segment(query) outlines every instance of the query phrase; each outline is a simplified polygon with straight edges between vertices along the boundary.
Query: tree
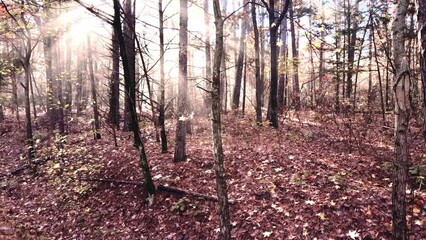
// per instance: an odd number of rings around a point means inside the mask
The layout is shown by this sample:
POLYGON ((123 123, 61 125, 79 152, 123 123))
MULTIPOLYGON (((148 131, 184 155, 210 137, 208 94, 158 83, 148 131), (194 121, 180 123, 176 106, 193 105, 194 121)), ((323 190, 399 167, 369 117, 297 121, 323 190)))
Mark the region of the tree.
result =
POLYGON ((419 47, 420 63, 420 67, 422 83, 423 106, 423 135, 425 142, 426 140, 426 0, 418 0, 418 5, 417 9, 418 9, 417 17, 418 21, 419 47))
POLYGON ((180 17, 179 40, 179 90, 177 116, 178 117, 177 121, 174 156, 174 162, 180 162, 186 160, 186 123, 187 95, 187 56, 188 34, 188 0, 180 0, 180 17))
POLYGON ((124 118, 124 122, 123 131, 131 131, 136 126, 131 126, 132 122, 131 111, 132 111, 129 99, 133 99, 136 100, 136 82, 135 78, 136 64, 135 37, 135 15, 132 6, 132 0, 124 0, 124 7, 123 5, 124 16, 123 29, 125 41, 128 60, 128 64, 130 75, 130 81, 125 82, 125 103, 124 118))
POLYGON ((393 229, 394 239, 403 240, 408 239, 408 232, 406 218, 406 193, 408 178, 409 146, 408 145, 408 126, 410 114, 410 74, 408 62, 406 58, 405 41, 406 17, 408 5, 408 0, 399 0, 396 9, 392 29, 393 39, 392 44, 394 60, 393 58, 393 65, 395 69, 394 80, 395 114, 395 149, 394 168, 392 190, 392 209, 393 229))
POLYGON ((270 118, 269 120, 274 128, 278 128, 278 111, 279 113, 278 104, 277 94, 278 88, 278 45, 277 47, 278 31, 279 27, 287 12, 290 4, 290 0, 286 0, 282 10, 277 18, 275 7, 275 0, 269 0, 269 5, 265 0, 261 0, 268 12, 269 17, 269 21, 270 47, 271 62, 270 83, 271 81, 270 89, 269 106, 271 110, 270 118))
MULTIPOLYGON (((130 107, 131 113, 131 118, 132 122, 129 124, 132 126, 132 130, 134 138, 134 144, 139 151, 140 159, 140 164, 143 174, 145 182, 145 186, 148 193, 152 195, 155 194, 156 189, 153 182, 150 171, 149 165, 146 154, 145 148, 140 135, 140 131, 138 121, 136 110, 136 105, 135 98, 128 97, 126 105, 127 103, 130 107)), ((114 0, 114 17, 113 26, 115 31, 116 31, 120 47, 120 53, 122 61, 124 74, 125 83, 130 84, 128 83, 132 80, 131 75, 135 75, 130 70, 128 60, 126 46, 125 40, 121 26, 120 11, 121 6, 118 0, 114 0)), ((129 96, 135 96, 135 94, 129 94, 129 96)))
POLYGON ((160 61, 160 88, 159 111, 159 119, 160 131, 162 150, 163 153, 166 153, 168 149, 167 143, 167 139, 165 127, 165 85, 164 62, 164 52, 165 54, 164 47, 164 12, 162 2, 162 0, 158 0, 159 8, 159 27, 160 61))
POLYGON ((212 89, 211 93, 212 99, 212 120, 213 142, 213 150, 215 162, 216 188, 219 203, 220 223, 220 231, 222 235, 222 239, 227 240, 231 238, 231 229, 229 207, 227 192, 227 185, 226 185, 223 154, 221 128, 221 117, 220 80, 220 69, 223 51, 223 21, 219 4, 219 0, 214 0, 213 3, 216 31, 215 49, 214 53, 213 66, 212 89))
POLYGON ((113 29, 112 40, 112 46, 111 50, 112 54, 112 67, 110 83, 109 109, 108 118, 109 123, 113 125, 117 129, 119 129, 120 119, 120 114, 119 110, 120 100, 119 102, 120 97, 119 93, 120 81, 119 65, 120 63, 119 44, 117 38, 117 33, 113 29))
POLYGON ((93 110, 94 130, 94 136, 96 140, 101 138, 100 130, 99 113, 98 109, 97 96, 94 71, 94 66, 92 54, 93 49, 92 51, 91 45, 90 36, 88 36, 87 41, 88 54, 89 68, 90 79, 91 85, 92 103, 91 103, 93 110))
MULTIPOLYGON (((243 16, 241 26, 241 32, 239 46, 238 55, 236 65, 236 71, 235 82, 232 101, 232 110, 238 110, 240 102, 241 85, 243 76, 243 72, 245 51, 245 42, 246 34, 248 26, 248 21, 245 21, 244 16, 243 14, 243 16)), ((244 10, 245 12, 248 11, 248 4, 245 3, 244 10)))
POLYGON ((260 39, 256 13, 256 1, 252 1, 251 4, 251 13, 253 24, 254 39, 254 43, 255 57, 254 56, 255 64, 255 68, 256 102, 255 108, 256 112, 256 121, 259 125, 262 121, 262 103, 263 87, 263 83, 262 79, 260 75, 260 67, 261 69, 260 62, 260 39))
POLYGON ((299 79, 299 75, 298 71, 299 61, 298 39, 298 36, 296 36, 294 12, 294 7, 292 2, 289 9, 290 21, 291 34, 292 42, 292 55, 293 61, 292 59, 293 65, 293 92, 294 104, 296 111, 299 111, 301 107, 299 79))

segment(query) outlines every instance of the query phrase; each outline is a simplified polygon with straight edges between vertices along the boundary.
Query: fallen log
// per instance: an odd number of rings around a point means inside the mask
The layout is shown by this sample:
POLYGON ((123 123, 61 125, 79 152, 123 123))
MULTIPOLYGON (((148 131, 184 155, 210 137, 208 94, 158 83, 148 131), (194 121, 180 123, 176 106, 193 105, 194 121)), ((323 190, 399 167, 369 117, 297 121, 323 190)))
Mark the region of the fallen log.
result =
MULTIPOLYGON (((199 193, 186 190, 174 187, 167 186, 163 185, 158 185, 157 189, 161 191, 178 194, 188 195, 203 199, 205 200, 217 202, 218 200, 219 199, 215 196, 212 196, 199 193)), ((227 201, 231 204, 232 204, 236 203, 232 200, 227 201)))

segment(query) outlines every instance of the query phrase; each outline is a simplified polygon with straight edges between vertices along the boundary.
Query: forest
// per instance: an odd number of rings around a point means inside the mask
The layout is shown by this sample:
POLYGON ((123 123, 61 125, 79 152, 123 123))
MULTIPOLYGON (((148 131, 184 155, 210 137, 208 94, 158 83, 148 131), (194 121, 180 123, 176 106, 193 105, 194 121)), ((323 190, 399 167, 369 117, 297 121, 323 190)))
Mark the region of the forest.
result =
POLYGON ((426 0, 143 0, 0 0, 0 239, 361 239, 426 239, 426 0))

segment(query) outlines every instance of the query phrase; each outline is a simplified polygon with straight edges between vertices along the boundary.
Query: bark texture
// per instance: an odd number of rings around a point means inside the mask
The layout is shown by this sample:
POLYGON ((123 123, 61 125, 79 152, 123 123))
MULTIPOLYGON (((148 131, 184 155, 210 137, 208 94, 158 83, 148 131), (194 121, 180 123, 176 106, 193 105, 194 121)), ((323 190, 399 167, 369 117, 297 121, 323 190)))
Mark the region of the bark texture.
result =
POLYGON ((213 142, 213 150, 215 162, 216 186, 219 207, 221 239, 227 240, 231 238, 231 230, 229 206, 227 192, 227 188, 225 176, 224 161, 221 130, 221 117, 220 80, 220 67, 222 59, 223 49, 223 22, 219 4, 219 0, 213 0, 216 31, 216 36, 213 71, 212 86, 212 120, 213 142))
POLYGON ((392 25, 393 43, 393 51, 394 57, 393 61, 395 69, 394 93, 395 101, 395 151, 393 180, 392 191, 392 214, 394 239, 403 240, 408 239, 408 232, 406 218, 406 193, 408 178, 409 150, 408 141, 408 126, 410 114, 410 79, 408 62, 406 58, 405 42, 404 35, 406 27, 406 17, 408 5, 408 0, 399 0, 396 10, 396 14, 392 25))
POLYGON ((186 121, 187 95, 187 56, 188 34, 187 32, 188 28, 188 0, 180 0, 180 18, 179 41, 179 86, 178 107, 177 111, 178 117, 177 121, 175 146, 174 155, 174 162, 180 162, 186 160, 186 121))

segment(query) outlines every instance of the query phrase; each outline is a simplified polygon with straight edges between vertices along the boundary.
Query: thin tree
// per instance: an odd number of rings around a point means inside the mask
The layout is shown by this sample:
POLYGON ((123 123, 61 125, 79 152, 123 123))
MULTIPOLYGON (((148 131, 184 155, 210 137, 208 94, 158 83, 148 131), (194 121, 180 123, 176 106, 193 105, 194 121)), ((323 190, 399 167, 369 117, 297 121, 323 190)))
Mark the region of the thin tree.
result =
POLYGON ((293 61, 292 59, 293 67, 293 94, 295 110, 298 111, 301 109, 300 91, 299 80, 298 68, 299 64, 299 60, 298 39, 298 35, 296 35, 295 23, 294 14, 294 10, 293 1, 290 6, 289 12, 290 18, 290 27, 292 42, 292 55, 293 61))
POLYGON ((395 69, 394 80, 395 114, 395 149, 394 168, 392 190, 392 215, 394 239, 403 240, 409 239, 406 218, 406 193, 408 178, 409 150, 408 141, 408 126, 410 114, 410 74, 408 62, 406 58, 405 41, 406 18, 408 5, 408 0, 399 0, 396 9, 392 29, 393 39, 392 37, 393 63, 395 69))
POLYGON ((252 1, 251 4, 251 13, 253 24, 254 39, 254 43, 255 57, 254 56, 255 64, 255 75, 256 97, 256 103, 255 107, 256 113, 256 121, 259 126, 262 121, 262 107, 263 83, 262 79, 260 75, 260 39, 256 13, 256 1, 252 1))
POLYGON ((180 17, 179 40, 179 90, 177 116, 178 117, 177 121, 175 146, 174 155, 174 162, 180 162, 186 160, 186 124, 187 92, 187 63, 188 55, 187 57, 188 34, 188 0, 180 0, 180 17))
MULTIPOLYGON (((132 120, 131 124, 134 137, 134 143, 139 152, 140 158, 140 164, 145 182, 145 186, 148 193, 152 195, 155 194, 156 189, 152 179, 144 145, 141 138, 137 115, 136 110, 136 103, 134 98, 128 98, 127 100, 130 107, 132 120)), ((116 31, 120 47, 120 53, 122 61, 124 74, 124 79, 129 85, 129 81, 131 81, 131 76, 135 72, 131 73, 130 70, 127 55, 125 40, 121 26, 120 11, 121 6, 118 0, 114 0, 114 17, 113 26, 115 31, 116 31)), ((130 93, 129 96, 133 96, 130 93)))
POLYGON ((88 36, 87 41, 88 54, 89 68, 90 79, 91 85, 91 89, 92 101, 91 103, 93 111, 94 127, 94 136, 95 140, 101 139, 100 128, 99 114, 97 101, 97 97, 95 79, 92 52, 90 36, 88 36))
MULTIPOLYGON (((232 105, 232 110, 236 111, 239 107, 240 103, 241 83, 242 83, 243 74, 245 51, 245 41, 248 25, 248 21, 245 21, 244 16, 243 14, 243 16, 241 26, 241 31, 239 45, 238 54, 236 62, 236 68, 235 83, 233 92, 232 105)), ((245 3, 244 10, 245 12, 248 11, 248 4, 245 3)))
POLYGON ((270 45, 271 65, 270 76, 270 80, 271 84, 270 89, 269 105, 271 110, 270 118, 269 120, 274 128, 278 128, 278 111, 279 113, 278 104, 277 94, 278 88, 278 48, 277 44, 278 34, 278 29, 288 10, 291 2, 290 0, 286 0, 282 10, 277 17, 275 6, 275 0, 269 0, 269 5, 265 0, 261 0, 267 10, 269 17, 269 23, 270 45))
POLYGON ((158 0, 159 8, 159 27, 160 61, 160 82, 159 117, 160 132, 161 140, 161 149, 162 153, 166 153, 168 149, 167 143, 167 139, 165 125, 165 84, 164 61, 164 52, 165 54, 164 47, 164 12, 163 7, 162 0, 158 0))
POLYGON ((423 106, 423 135, 425 142, 426 140, 426 0, 418 0, 418 8, 417 6, 418 12, 417 14, 418 24, 419 43, 418 41, 419 48, 420 62, 420 67, 422 83, 423 106))
POLYGON ((119 75, 120 77, 119 68, 120 63, 119 44, 117 38, 117 33, 113 29, 111 50, 112 54, 112 67, 110 83, 109 109, 108 118, 108 122, 113 125, 117 129, 119 129, 120 119, 120 114, 119 109, 120 105, 119 96, 120 98, 119 92, 120 82, 119 75))
POLYGON ((229 206, 227 192, 227 188, 225 176, 224 161, 221 130, 221 117, 220 80, 220 69, 223 51, 223 21, 219 4, 219 0, 213 0, 213 6, 215 19, 216 33, 215 47, 213 65, 212 89, 211 93, 212 99, 212 120, 213 142, 213 150, 215 162, 216 188, 218 198, 220 221, 220 230, 223 240, 227 240, 231 238, 231 230, 229 206))

